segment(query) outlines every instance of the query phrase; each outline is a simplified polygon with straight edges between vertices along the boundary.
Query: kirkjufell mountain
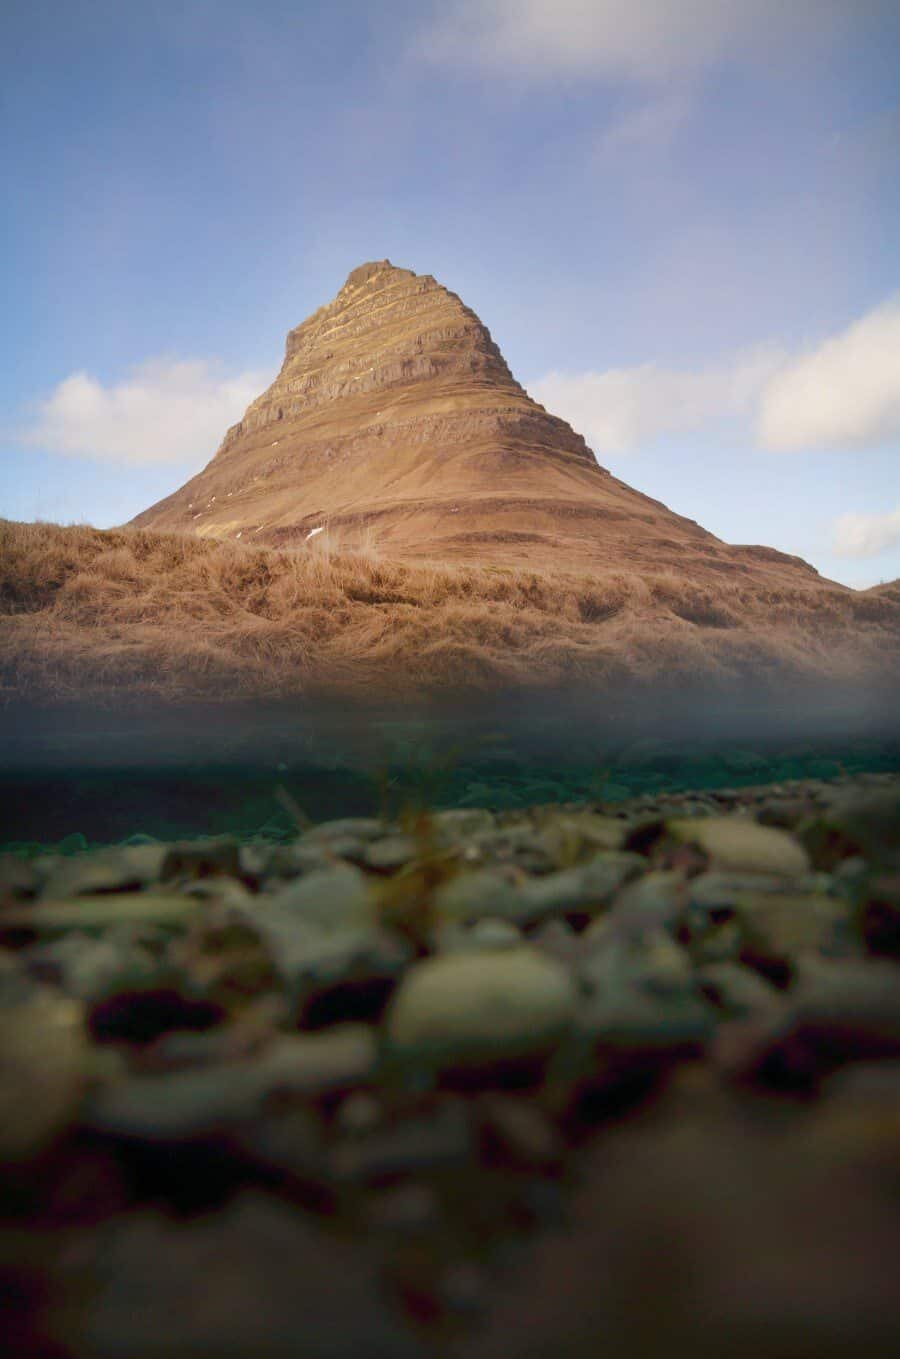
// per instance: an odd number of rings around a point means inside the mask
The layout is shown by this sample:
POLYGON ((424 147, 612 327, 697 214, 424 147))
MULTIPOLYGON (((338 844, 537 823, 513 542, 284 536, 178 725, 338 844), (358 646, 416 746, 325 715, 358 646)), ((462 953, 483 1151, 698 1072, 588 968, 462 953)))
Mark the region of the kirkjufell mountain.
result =
POLYGON ((433 277, 394 267, 386 260, 355 268, 335 298, 290 332, 280 375, 229 431, 206 469, 120 531, 0 524, 0 693, 50 701, 77 695, 154 696, 180 702, 199 696, 262 698, 349 694, 405 701, 409 695, 580 686, 595 695, 678 692, 783 692, 786 684, 858 684, 889 696, 900 668, 900 602, 895 585, 860 592, 822 578, 809 564, 768 547, 729 545, 608 473, 577 431, 527 396, 478 316, 433 277))
POLYGON ((530 398, 513 376, 485 325, 457 296, 433 279, 382 260, 354 268, 336 297, 289 333, 281 373, 227 434, 209 466, 173 494, 137 516, 134 526, 279 547, 304 543, 325 529, 340 546, 372 545, 391 559, 488 562, 528 568, 575 570, 689 568, 693 579, 718 579, 722 573, 815 581, 812 566, 767 547, 729 547, 704 529, 623 483, 600 466, 582 436, 530 398))

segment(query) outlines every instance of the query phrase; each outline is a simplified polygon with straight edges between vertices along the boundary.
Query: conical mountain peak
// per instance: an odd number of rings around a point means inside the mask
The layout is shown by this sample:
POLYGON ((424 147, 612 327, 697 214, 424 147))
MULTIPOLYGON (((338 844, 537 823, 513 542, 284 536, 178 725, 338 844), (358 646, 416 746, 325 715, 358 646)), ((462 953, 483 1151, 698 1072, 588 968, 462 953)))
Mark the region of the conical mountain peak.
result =
POLYGON ((413 271, 397 268, 387 258, 379 261, 371 261, 360 265, 351 271, 341 290, 342 293, 348 289, 361 287, 380 274, 392 274, 414 276, 413 271))
POLYGON ((771 550, 730 549, 698 526, 608 475, 577 432, 532 400, 516 380, 486 326, 458 296, 430 276, 397 267, 386 259, 357 265, 334 298, 289 332, 279 376, 227 433, 217 454, 201 473, 133 522, 146 527, 279 545, 301 544, 328 528, 330 540, 349 548, 361 542, 399 558, 461 559, 583 570, 599 567, 682 566, 690 559, 693 571, 718 570, 742 551, 767 551, 767 561, 783 560, 771 550))
POLYGON ((270 396, 278 408, 298 417, 321 403, 353 398, 370 391, 409 387, 419 399, 429 399, 428 383, 445 391, 450 386, 458 402, 466 398, 460 381, 479 375, 487 382, 506 384, 522 395, 491 336, 477 316, 430 275, 420 275, 384 260, 364 264, 353 270, 335 298, 288 334, 284 367, 272 389, 260 399, 265 404, 270 396))

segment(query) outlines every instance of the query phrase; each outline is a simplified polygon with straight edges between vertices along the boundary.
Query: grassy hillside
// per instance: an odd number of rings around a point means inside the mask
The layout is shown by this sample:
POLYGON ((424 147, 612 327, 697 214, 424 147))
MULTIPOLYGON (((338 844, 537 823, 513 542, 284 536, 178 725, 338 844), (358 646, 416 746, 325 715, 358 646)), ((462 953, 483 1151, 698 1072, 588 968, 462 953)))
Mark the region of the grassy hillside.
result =
POLYGON ((243 698, 343 690, 374 695, 500 686, 698 680, 724 685, 738 678, 823 677, 858 679, 897 668, 900 651, 900 600, 890 591, 855 592, 815 580, 805 585, 764 587, 734 580, 698 585, 687 574, 611 571, 591 576, 525 572, 506 567, 391 563, 370 552, 337 552, 321 541, 301 550, 281 551, 132 529, 110 531, 0 521, 0 683, 3 695, 53 699, 122 694, 243 698))

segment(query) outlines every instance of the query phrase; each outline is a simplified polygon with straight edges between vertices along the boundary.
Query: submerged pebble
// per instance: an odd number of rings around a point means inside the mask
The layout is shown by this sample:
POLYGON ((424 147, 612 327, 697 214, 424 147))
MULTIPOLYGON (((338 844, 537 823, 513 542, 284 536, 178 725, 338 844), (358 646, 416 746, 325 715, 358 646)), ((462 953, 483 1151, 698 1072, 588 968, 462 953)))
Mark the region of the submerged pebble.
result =
POLYGON ((577 997, 573 980, 561 965, 525 944, 497 950, 451 954, 417 963, 408 971, 389 1008, 385 1023, 387 1041, 394 1058, 438 1068, 486 1064, 497 1060, 545 1054, 573 1020, 577 997))
POLYGON ((363 872, 347 863, 321 870, 311 872, 280 888, 266 898, 265 905, 286 915, 292 915, 305 924, 333 931, 343 928, 365 926, 375 922, 371 889, 363 872))
POLYGON ((0 1162, 19 1162, 36 1156, 73 1121, 87 1085, 89 1070, 89 1045, 81 1005, 50 988, 32 984, 10 957, 0 954, 0 1162))
MULTIPOLYGON (((410 1330, 392 1329, 398 1317, 413 1318, 426 1353, 467 1353, 472 1326, 492 1307, 498 1261, 514 1285, 532 1233, 565 1236, 587 1142, 608 1170, 601 1208, 584 1259, 592 1289, 619 1269, 645 1305, 647 1250, 667 1261, 695 1231, 694 1199, 680 1179, 681 1155, 701 1200, 708 1167, 718 1195, 708 1213, 712 1241, 734 1195, 750 1194, 737 1256, 747 1265, 771 1255, 754 1215, 767 1175, 748 1183, 731 1134, 777 1127, 769 1170, 775 1178, 784 1147, 830 1176, 845 1161, 861 1168, 886 1200, 896 1178, 900 1099, 900 905, 894 786, 891 780, 661 793, 649 764, 643 795, 617 807, 538 805, 491 812, 473 805, 402 821, 343 817, 278 841, 145 844, 0 860, 0 1154, 14 1169, 0 1185, 53 1224, 79 1213, 79 1239, 55 1256, 37 1289, 27 1251, 45 1251, 44 1227, 18 1232, 0 1259, 23 1299, 49 1297, 49 1317, 68 1319, 77 1296, 79 1338, 67 1319, 66 1353, 228 1353, 244 1340, 269 1353, 276 1309, 286 1352, 296 1352, 316 1317, 354 1353, 404 1354, 410 1330), (671 1169, 685 1206, 678 1236, 670 1212, 655 1237, 657 1190, 671 1169), (335 1240, 309 1230, 304 1214, 332 1214, 335 1240), (618 1172, 643 1137, 650 1149, 633 1175, 618 1172), (106 1215, 102 1231, 89 1219, 93 1199, 106 1215)), ((822 1198, 800 1203, 796 1221, 813 1220, 822 1198)), ((735 780, 756 766, 734 751, 735 780)), ((777 1275, 789 1236, 781 1231, 773 1269, 777 1275)), ((886 1238, 878 1258, 894 1259, 897 1239, 886 1238)), ((790 1281, 802 1293, 814 1273, 790 1281)))
POLYGON ((707 857, 712 869, 734 873, 750 872, 790 877, 801 876, 809 871, 810 863, 805 848, 783 830, 764 825, 745 817, 709 817, 698 819, 677 819, 666 823, 666 832, 678 842, 697 845, 707 857))

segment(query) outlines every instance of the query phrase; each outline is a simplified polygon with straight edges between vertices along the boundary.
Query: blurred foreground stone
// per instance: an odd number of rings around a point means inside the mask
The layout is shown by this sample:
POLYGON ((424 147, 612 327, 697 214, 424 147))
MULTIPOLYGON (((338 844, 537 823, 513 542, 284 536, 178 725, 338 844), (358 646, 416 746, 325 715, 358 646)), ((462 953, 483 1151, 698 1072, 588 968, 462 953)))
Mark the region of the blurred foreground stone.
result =
POLYGON ((314 827, 286 843, 220 841, 0 859, 0 1288, 5 1352, 30 1359, 295 1355, 312 1359, 444 1355, 451 1359, 674 1355, 844 1359, 900 1353, 900 993, 896 885, 900 872, 898 779, 866 777, 616 804, 442 813, 394 824, 360 817, 314 827))

